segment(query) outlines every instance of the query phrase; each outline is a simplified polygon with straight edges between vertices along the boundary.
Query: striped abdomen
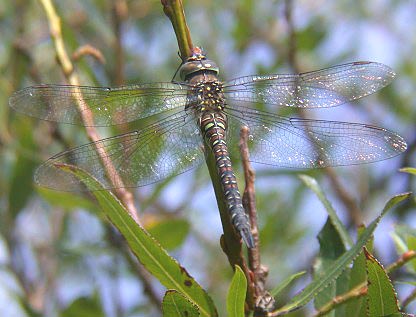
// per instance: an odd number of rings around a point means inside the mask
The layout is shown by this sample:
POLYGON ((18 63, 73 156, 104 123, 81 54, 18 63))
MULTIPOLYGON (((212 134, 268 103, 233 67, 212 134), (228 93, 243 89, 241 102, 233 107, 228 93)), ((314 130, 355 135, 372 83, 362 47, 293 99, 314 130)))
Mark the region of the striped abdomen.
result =
POLYGON ((236 178, 234 174, 228 152, 225 135, 227 128, 227 118, 225 114, 220 111, 203 111, 199 120, 200 127, 207 144, 209 144, 213 152, 216 162, 217 171, 220 179, 223 192, 232 223, 237 232, 239 232, 246 245, 250 248, 254 248, 254 242, 251 233, 249 221, 243 207, 240 193, 238 189, 236 178))

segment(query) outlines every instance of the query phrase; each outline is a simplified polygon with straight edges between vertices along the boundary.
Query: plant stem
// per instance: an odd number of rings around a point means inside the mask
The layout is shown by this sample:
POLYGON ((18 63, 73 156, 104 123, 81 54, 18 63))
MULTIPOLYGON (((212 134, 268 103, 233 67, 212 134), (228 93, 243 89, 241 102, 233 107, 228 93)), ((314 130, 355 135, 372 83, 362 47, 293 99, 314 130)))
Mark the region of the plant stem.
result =
POLYGON ((189 29, 187 25, 185 16, 183 6, 182 0, 161 0, 164 12, 170 20, 173 26, 176 36, 178 42, 179 50, 182 61, 186 61, 187 58, 192 55, 193 48, 193 44, 191 38, 189 29))
MULTIPOLYGON (((80 81, 67 52, 66 51, 62 35, 61 24, 61 20, 55 9, 51 0, 40 0, 41 3, 45 11, 49 25, 51 36, 54 44, 58 62, 61 67, 63 73, 70 85, 80 86, 80 81)), ((129 213, 137 223, 138 221, 139 223, 137 211, 134 204, 133 196, 127 189, 119 187, 123 183, 116 169, 103 148, 97 145, 96 150, 99 155, 107 174, 113 177, 109 177, 117 184, 115 192, 118 197, 126 207, 129 213)), ((93 113, 89 109, 87 103, 82 97, 77 100, 77 107, 84 109, 80 113, 85 127, 88 138, 93 142, 98 142, 101 138, 98 132, 94 127, 93 113)), ((80 92, 78 92, 78 96, 82 96, 80 92)))

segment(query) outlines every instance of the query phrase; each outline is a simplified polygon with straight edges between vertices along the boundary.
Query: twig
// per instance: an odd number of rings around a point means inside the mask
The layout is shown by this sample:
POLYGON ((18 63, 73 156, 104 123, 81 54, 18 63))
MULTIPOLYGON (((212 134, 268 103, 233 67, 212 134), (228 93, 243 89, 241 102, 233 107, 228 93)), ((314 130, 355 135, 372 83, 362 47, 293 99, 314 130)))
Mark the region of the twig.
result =
POLYGON ((73 60, 77 61, 78 60, 84 56, 89 55, 93 57, 97 60, 102 64, 106 63, 105 59, 101 51, 89 44, 88 44, 78 47, 77 49, 72 55, 73 60))
POLYGON ((323 316, 332 310, 341 305, 346 303, 347 302, 352 300, 363 296, 367 294, 367 288, 366 283, 362 283, 357 286, 351 290, 339 296, 334 297, 331 301, 322 307, 317 312, 314 316, 315 317, 323 316))
POLYGON ((403 253, 397 260, 387 267, 386 268, 387 273, 391 273, 392 271, 396 270, 411 260, 416 258, 416 251, 414 250, 410 250, 408 251, 403 253))
POLYGON ((124 57, 123 46, 121 42, 121 29, 123 20, 126 18, 128 10, 126 0, 112 0, 112 17, 114 30, 115 40, 115 54, 114 85, 120 86, 124 84, 124 57))
POLYGON ((296 73, 300 73, 299 68, 297 61, 296 55, 297 49, 297 41, 294 24, 293 17, 293 6, 294 0, 285 0, 284 9, 284 13, 286 24, 288 28, 288 43, 287 56, 289 64, 296 73))
MULTIPOLYGON (((50 29, 50 33, 54 43, 58 61, 67 80, 71 85, 78 86, 80 85, 80 81, 74 70, 74 67, 66 51, 62 35, 60 18, 50 0, 40 0, 46 13, 50 29)), ((114 186, 114 190, 117 196, 123 203, 132 217, 137 222, 139 222, 137 211, 135 207, 132 194, 124 188, 122 180, 113 164, 103 148, 96 144, 96 150, 102 162, 108 176, 114 186)), ((97 131, 94 127, 93 114, 88 107, 87 103, 81 98, 77 99, 78 107, 82 110, 81 115, 86 131, 87 135, 92 142, 96 142, 101 139, 97 131)), ((77 95, 82 96, 78 90, 77 95)))
POLYGON ((406 307, 412 302, 416 299, 416 287, 402 302, 402 308, 405 308, 406 307))
POLYGON ((251 232, 255 243, 255 247, 248 250, 248 265, 253 274, 251 276, 252 280, 249 286, 253 287, 254 297, 255 308, 265 312, 274 306, 274 299, 266 289, 265 285, 267 276, 269 271, 267 267, 261 264, 259 244, 259 235, 255 197, 255 189, 254 185, 255 177, 255 173, 251 166, 249 159, 249 151, 248 146, 249 130, 247 126, 242 126, 240 132, 240 140, 239 145, 245 179, 245 187, 243 195, 243 201, 244 209, 248 214, 251 227, 251 232))

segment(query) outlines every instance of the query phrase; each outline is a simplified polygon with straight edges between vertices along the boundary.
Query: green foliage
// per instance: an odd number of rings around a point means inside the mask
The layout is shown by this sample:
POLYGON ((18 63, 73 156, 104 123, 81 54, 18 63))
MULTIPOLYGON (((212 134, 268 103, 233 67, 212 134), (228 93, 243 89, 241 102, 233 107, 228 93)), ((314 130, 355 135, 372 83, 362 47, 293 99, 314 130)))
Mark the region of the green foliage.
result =
POLYGON ((290 276, 277 285, 270 292, 272 296, 276 298, 292 283, 298 279, 306 274, 306 271, 301 271, 290 276))
MULTIPOLYGON (((10 110, 7 100, 13 92, 26 86, 44 83, 67 84, 50 37, 48 22, 39 1, 6 1, 0 1, 0 226, 1 294, 8 294, 6 305, 0 305, 0 315, 8 316, 14 306, 22 307, 17 316, 108 316, 107 308, 121 316, 232 316, 229 309, 241 317, 247 279, 238 268, 234 274, 218 244, 218 214, 205 167, 179 177, 172 177, 147 188, 131 189, 141 218, 151 236, 133 221, 113 195, 105 191, 80 193, 57 192, 33 186, 33 171, 41 162, 56 153, 86 142, 85 128, 76 126, 65 126, 31 119, 10 110), (92 243, 78 227, 74 228, 80 210, 94 218, 91 234, 102 232, 92 243), (152 278, 142 274, 130 252, 134 252, 152 278), (163 302, 157 278, 167 290, 163 302), (199 285, 187 272, 191 272, 203 286, 199 285), (119 241, 119 231, 128 241, 119 241), (164 250, 172 250, 176 260, 164 250), (115 227, 109 225, 104 218, 109 218, 115 227), (62 302, 68 303, 65 308, 58 306, 62 302)), ((406 167, 397 172, 398 167, 414 165, 414 143, 416 115, 414 37, 415 20, 406 12, 412 12, 407 1, 368 1, 352 4, 347 1, 326 2, 325 5, 290 1, 253 1, 229 2, 217 1, 185 1, 185 10, 195 45, 201 45, 220 67, 222 79, 258 73, 288 73, 294 70, 307 71, 358 59, 380 61, 392 67, 397 74, 397 80, 381 92, 354 105, 345 105, 340 110, 320 109, 311 114, 304 111, 302 115, 319 119, 322 113, 335 120, 367 122, 395 130, 404 135, 410 145, 407 153, 389 162, 333 170, 345 191, 362 211, 362 223, 373 219, 385 200, 395 193, 414 190, 416 183, 416 168, 406 167), (293 35, 290 28, 286 10, 288 2, 292 4, 293 35)), ((270 270, 266 285, 279 304, 276 314, 300 317, 313 316, 313 306, 303 307, 314 300, 317 316, 327 308, 326 316, 365 317, 380 313, 401 316, 394 301, 394 286, 398 291, 402 311, 415 313, 416 259, 412 255, 416 248, 416 232, 414 227, 415 197, 385 216, 395 228, 377 231, 373 250, 373 233, 385 211, 367 227, 359 230, 358 238, 353 238, 354 226, 342 197, 323 170, 310 171, 297 180, 298 171, 256 167, 256 190, 262 264, 270 270), (367 259, 361 250, 363 246, 381 257, 381 263, 393 263, 390 283, 385 272, 375 260, 367 259), (366 264, 371 270, 368 297, 364 292, 367 281, 366 264), (321 212, 326 212, 329 217, 318 238, 314 239, 326 218, 321 212), (306 274, 315 262, 313 276, 306 274), (386 242, 391 237, 395 250, 386 242)), ((116 86, 141 82, 169 81, 180 63, 174 33, 158 1, 55 1, 62 25, 64 45, 71 57, 84 44, 90 44, 104 56, 105 64, 88 54, 72 60, 83 85, 116 86)), ((149 121, 98 129, 103 137, 138 129, 149 121)), ((292 109, 282 109, 279 115, 298 116, 292 109)), ((241 161, 235 160, 240 188, 244 177, 238 171, 241 161)), ((390 207, 408 195, 392 198, 390 207)), ((161 141, 154 155, 161 153, 165 144, 161 141)))
POLYGON ((367 296, 367 308, 368 316, 389 316, 393 314, 400 313, 397 300, 396 293, 388 276, 382 265, 365 249, 367 276, 367 285, 368 289, 367 296))
MULTIPOLYGON (((407 252, 416 252, 416 230, 404 224, 402 225, 396 225, 394 232, 391 233, 391 235, 395 244, 397 253, 400 254, 404 254, 407 252)), ((406 267, 412 274, 416 274, 416 258, 411 260, 406 263, 406 267)))
POLYGON ((190 229, 190 225, 189 222, 183 219, 167 219, 169 220, 160 221, 153 225, 147 227, 147 231, 159 242, 164 249, 168 250, 172 250, 181 246, 188 234, 190 229))
POLYGON ((168 317, 196 317, 200 316, 198 307, 194 304, 188 299, 176 290, 168 290, 164 296, 162 304, 163 316, 168 317))
POLYGON ((21 150, 17 152, 17 157, 13 166, 10 181, 9 197, 8 197, 10 212, 13 215, 17 215, 20 210, 25 206, 33 191, 32 175, 37 163, 30 154, 36 152, 36 145, 30 132, 30 125, 27 124, 28 120, 29 119, 25 118, 20 121, 19 126, 19 130, 16 131, 17 136, 20 143, 18 147, 21 150))
POLYGON ((233 278, 230 285, 227 297, 227 316, 232 317, 244 317, 244 308, 247 286, 247 282, 246 277, 243 272, 239 266, 235 266, 235 270, 233 278))
POLYGON ((177 291, 184 296, 196 306, 202 316, 216 316, 217 314, 211 299, 195 280, 191 277, 187 271, 182 267, 160 247, 156 240, 152 237, 132 219, 128 212, 112 193, 103 189, 99 183, 85 172, 75 167, 65 166, 61 166, 62 169, 75 175, 84 182, 89 189, 92 190, 101 208, 104 213, 112 223, 122 233, 131 249, 139 260, 149 272, 153 275, 168 289, 172 289, 177 291))
MULTIPOLYGON (((319 234, 318 238, 320 245, 320 251, 314 265, 314 279, 323 279, 327 273, 327 271, 330 267, 342 254, 346 252, 346 247, 331 220, 329 218, 319 234)), ((332 282, 316 295, 314 302, 315 307, 318 311, 323 306, 329 302, 335 297, 348 291, 349 275, 349 269, 345 267, 341 275, 336 280, 332 282)), ((332 311, 328 316, 341 316, 345 315, 343 311, 339 311, 345 308, 343 306, 332 311)))
POLYGON ((358 256, 362 249, 368 242, 381 219, 394 205, 408 198, 410 194, 401 194, 390 199, 385 206, 382 212, 362 233, 355 244, 347 251, 330 264, 320 276, 316 278, 287 304, 277 310, 279 312, 289 312, 303 306, 315 297, 319 293, 325 289, 329 284, 342 274, 348 264, 350 263, 358 256))
POLYGON ((97 296, 91 297, 82 297, 77 299, 73 302, 65 309, 61 312, 61 317, 70 317, 85 316, 104 317, 105 313, 103 312, 101 304, 97 296))
MULTIPOLYGON (((355 259, 350 273, 349 289, 360 288, 366 285, 367 281, 366 262, 366 258, 364 252, 361 252, 359 256, 355 259)), ((354 299, 346 304, 346 308, 345 312, 346 316, 367 317, 367 308, 365 304, 363 296, 354 299)), ((368 250, 373 251, 373 238, 368 241, 365 247, 368 250)), ((359 235, 363 232, 364 228, 359 229, 359 235)))
MULTIPOLYGON (((307 186, 315 193, 324 206, 329 216, 330 221, 336 232, 334 232, 341 241, 339 241, 339 245, 345 247, 352 245, 352 241, 349 235, 347 230, 340 220, 331 204, 326 197, 326 196, 322 189, 314 178, 306 175, 300 175, 299 177, 305 184, 307 186)), ((324 239, 320 239, 321 242, 324 239)))

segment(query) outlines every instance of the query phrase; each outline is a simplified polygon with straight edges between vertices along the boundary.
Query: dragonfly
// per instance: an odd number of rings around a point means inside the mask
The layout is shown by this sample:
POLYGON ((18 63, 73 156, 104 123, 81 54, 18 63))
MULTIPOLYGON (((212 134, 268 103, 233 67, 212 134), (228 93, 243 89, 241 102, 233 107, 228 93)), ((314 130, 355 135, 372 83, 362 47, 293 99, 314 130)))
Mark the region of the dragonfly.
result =
POLYGON ((34 179, 38 185, 62 191, 73 191, 86 190, 82 182, 75 176, 58 167, 63 164, 76 165, 97 179, 105 189, 137 187, 147 185, 184 172, 201 164, 209 152, 215 157, 216 167, 231 223, 246 245, 251 249, 255 246, 248 218, 244 209, 230 157, 237 149, 240 128, 245 125, 249 130, 250 161, 285 168, 319 168, 375 162, 393 157, 405 151, 407 146, 405 141, 400 135, 383 128, 367 124, 320 120, 282 116, 277 114, 283 106, 303 109, 333 107, 367 96, 390 84, 396 74, 387 66, 379 63, 363 61, 344 64, 320 70, 297 74, 251 75, 224 81, 219 80, 219 67, 197 46, 191 55, 179 68, 180 82, 162 82, 124 86, 116 88, 62 85, 40 85, 28 87, 14 93, 9 100, 10 106, 17 111, 44 120, 70 124, 100 126, 112 126, 147 118, 151 121, 143 127, 130 132, 101 140, 67 150, 55 155, 41 165, 35 172, 34 179), (86 122, 86 116, 93 119, 86 122), (259 110, 258 104, 265 110, 259 110))

